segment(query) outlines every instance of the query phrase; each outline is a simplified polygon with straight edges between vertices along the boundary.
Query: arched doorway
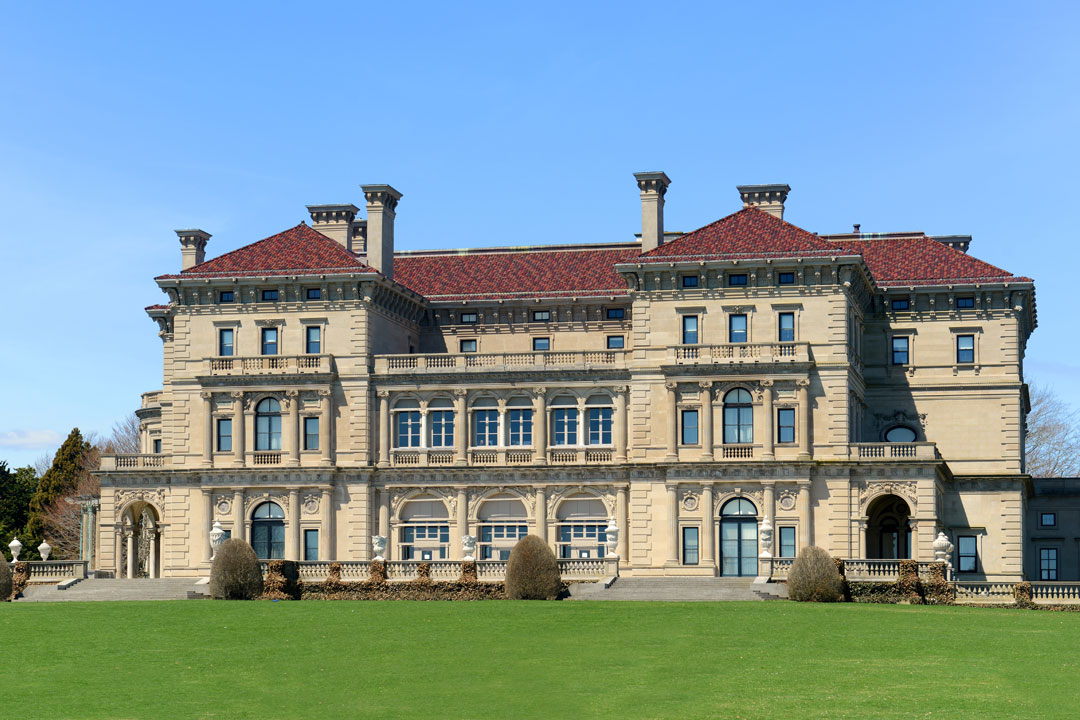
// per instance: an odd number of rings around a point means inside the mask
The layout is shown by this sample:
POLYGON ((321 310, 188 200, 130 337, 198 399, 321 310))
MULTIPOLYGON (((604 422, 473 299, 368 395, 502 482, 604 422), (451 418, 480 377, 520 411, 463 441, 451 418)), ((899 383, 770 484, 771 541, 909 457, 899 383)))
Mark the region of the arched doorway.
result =
POLYGON ((145 502, 135 502, 124 512, 123 527, 124 541, 121 545, 120 567, 125 578, 153 578, 160 577, 160 532, 159 517, 155 507, 145 502))
POLYGON ((896 495, 886 494, 875 499, 867 506, 866 553, 867 559, 906 559, 911 557, 910 508, 904 500, 896 495))
POLYGON ((284 513, 281 507, 273 502, 264 502, 257 507, 252 515, 251 538, 251 544, 257 557, 261 559, 284 559, 285 534, 284 513))
POLYGON ((720 535, 721 576, 743 577, 756 576, 758 572, 757 511, 753 504, 745 498, 735 498, 725 503, 721 510, 720 535))

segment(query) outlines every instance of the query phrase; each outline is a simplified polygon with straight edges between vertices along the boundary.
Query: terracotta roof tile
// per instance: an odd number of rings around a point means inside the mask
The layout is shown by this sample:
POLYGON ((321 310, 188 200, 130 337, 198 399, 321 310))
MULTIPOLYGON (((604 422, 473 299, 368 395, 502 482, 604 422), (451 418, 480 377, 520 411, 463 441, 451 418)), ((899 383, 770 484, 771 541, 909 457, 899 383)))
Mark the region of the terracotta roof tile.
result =
POLYGON ((856 240, 852 239, 838 240, 830 243, 845 252, 862 255, 878 286, 917 286, 982 282, 1031 282, 1030 278, 1013 275, 1009 272, 978 259, 927 236, 914 236, 901 238, 856 240))

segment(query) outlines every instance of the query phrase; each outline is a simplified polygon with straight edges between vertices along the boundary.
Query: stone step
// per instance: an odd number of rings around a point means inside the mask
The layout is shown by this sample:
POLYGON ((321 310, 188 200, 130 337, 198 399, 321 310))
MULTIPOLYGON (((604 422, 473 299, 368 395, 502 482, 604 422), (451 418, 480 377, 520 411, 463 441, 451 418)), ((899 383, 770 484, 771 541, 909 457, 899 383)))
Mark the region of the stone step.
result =
POLYGON ((93 578, 84 580, 61 591, 56 585, 31 585, 25 589, 18 601, 39 602, 146 600, 165 600, 188 599, 190 594, 205 595, 207 585, 195 585, 199 578, 128 579, 120 580, 93 578))
POLYGON ((571 585, 571 599, 580 600, 678 601, 750 601, 773 600, 786 596, 785 587, 773 584, 755 584, 750 578, 681 578, 660 577, 656 578, 618 578, 610 587, 605 588, 603 583, 584 583, 571 585))

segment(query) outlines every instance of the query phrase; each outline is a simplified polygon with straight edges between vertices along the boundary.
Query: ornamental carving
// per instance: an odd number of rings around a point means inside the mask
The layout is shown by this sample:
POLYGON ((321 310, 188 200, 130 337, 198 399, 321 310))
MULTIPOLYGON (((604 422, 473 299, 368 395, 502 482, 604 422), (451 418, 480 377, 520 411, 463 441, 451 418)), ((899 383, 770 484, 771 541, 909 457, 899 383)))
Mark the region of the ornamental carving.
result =
POLYGON ((909 503, 912 513, 916 509, 917 501, 917 484, 913 481, 875 481, 867 483, 860 483, 859 493, 860 507, 865 509, 869 502, 883 495, 891 494, 901 497, 909 503))
POLYGON ((924 426, 927 415, 924 413, 917 413, 906 410, 898 410, 892 413, 874 413, 873 415, 876 429, 880 429, 886 426, 918 424, 920 427, 924 426))
POLYGON ((269 492, 265 492, 258 494, 253 494, 249 492, 245 497, 245 506, 246 514, 250 514, 254 507, 264 502, 271 501, 279 505, 287 515, 289 511, 288 502, 288 494, 272 494, 269 492))
POLYGON ((781 510, 790 511, 796 507, 797 499, 797 493, 793 490, 781 490, 778 494, 778 505, 781 510))
POLYGON ((694 511, 698 509, 699 505, 699 495, 694 491, 687 490, 683 493, 681 503, 682 509, 689 511, 694 511))
POLYGON ((231 500, 227 497, 221 496, 216 500, 215 507, 216 511, 219 516, 227 516, 231 513, 232 505, 231 500))
POLYGON ((309 515, 313 515, 318 513, 320 504, 320 498, 318 493, 305 493, 300 504, 304 514, 309 515))
POLYGON ((141 501, 155 505, 162 517, 165 505, 165 492, 163 488, 156 488, 158 489, 117 490, 114 495, 116 517, 120 518, 123 513, 131 503, 141 501))

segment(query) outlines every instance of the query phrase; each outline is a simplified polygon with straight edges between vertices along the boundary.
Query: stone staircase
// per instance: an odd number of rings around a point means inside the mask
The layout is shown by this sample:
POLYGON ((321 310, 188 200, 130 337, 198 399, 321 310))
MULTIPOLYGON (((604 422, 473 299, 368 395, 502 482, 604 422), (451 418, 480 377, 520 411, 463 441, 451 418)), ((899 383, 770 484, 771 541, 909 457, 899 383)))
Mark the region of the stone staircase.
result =
POLYGON ((102 601, 130 601, 187 599, 206 595, 208 585, 196 585, 197 578, 121 579, 89 578, 71 585, 64 589, 59 589, 57 585, 32 585, 27 587, 17 602, 102 601))
POLYGON ((574 584, 570 586, 571 600, 682 601, 756 601, 786 598, 786 585, 767 583, 754 583, 752 578, 668 577, 650 577, 628 578, 619 577, 607 588, 604 582, 574 584))

